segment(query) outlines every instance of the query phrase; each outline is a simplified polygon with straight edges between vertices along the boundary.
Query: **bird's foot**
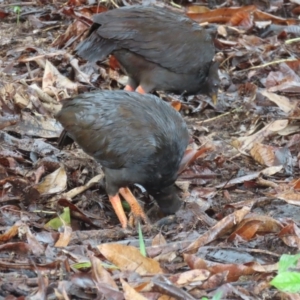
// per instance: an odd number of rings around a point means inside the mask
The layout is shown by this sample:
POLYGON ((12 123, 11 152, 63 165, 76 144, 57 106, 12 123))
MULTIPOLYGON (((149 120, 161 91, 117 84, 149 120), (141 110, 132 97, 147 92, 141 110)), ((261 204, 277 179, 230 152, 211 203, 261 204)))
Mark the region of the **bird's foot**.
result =
POLYGON ((127 84, 124 89, 124 90, 132 92, 136 90, 132 87, 132 86, 127 84))
POLYGON ((119 188, 119 193, 115 194, 117 195, 109 196, 110 201, 119 220, 122 226, 122 228, 127 228, 128 222, 128 221, 121 203, 120 199, 119 194, 121 194, 123 198, 127 201, 131 208, 131 214, 129 222, 129 224, 133 229, 137 223, 138 225, 138 221, 142 221, 146 224, 150 224, 148 218, 140 205, 134 196, 128 188, 127 187, 125 188, 119 188))
POLYGON ((131 209, 131 214, 129 220, 129 224, 132 228, 136 227, 137 223, 142 221, 146 224, 148 224, 150 223, 143 209, 137 200, 128 188, 121 188, 120 187, 119 192, 128 203, 130 205, 131 209))
POLYGON ((138 86, 135 91, 141 94, 146 94, 147 92, 142 86, 138 86))
POLYGON ((148 226, 150 226, 150 222, 148 218, 145 214, 144 211, 143 213, 138 215, 135 213, 131 213, 129 217, 128 224, 131 228, 137 228, 140 223, 142 226, 142 223, 148 226))
POLYGON ((118 192, 116 195, 112 196, 109 195, 109 199, 116 214, 121 224, 122 228, 126 229, 128 221, 121 203, 121 202, 118 192))

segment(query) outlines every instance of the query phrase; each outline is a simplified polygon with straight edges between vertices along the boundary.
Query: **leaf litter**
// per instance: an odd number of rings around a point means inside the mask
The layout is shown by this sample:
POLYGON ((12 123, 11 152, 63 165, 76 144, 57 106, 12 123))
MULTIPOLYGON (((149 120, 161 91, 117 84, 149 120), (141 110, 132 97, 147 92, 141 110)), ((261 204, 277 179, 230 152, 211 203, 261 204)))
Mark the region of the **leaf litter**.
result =
POLYGON ((105 194, 102 167, 75 145, 61 150, 57 149, 57 140, 62 129, 52 116, 60 109, 60 100, 93 89, 122 89, 126 80, 113 56, 99 64, 92 65, 75 56, 72 52, 90 25, 92 14, 124 5, 122 1, 107 1, 99 5, 70 0, 53 4, 40 2, 0 3, 0 10, 0 142, 0 218, 1 222, 0 241, 0 299, 175 299, 200 299, 221 293, 221 299, 298 299, 296 295, 271 288, 269 283, 278 270, 278 260, 283 253, 299 253, 300 243, 299 143, 300 94, 299 25, 300 1, 254 1, 248 6, 249 1, 199 1, 198 5, 185 2, 168 2, 164 5, 188 15, 212 33, 217 50, 216 57, 220 64, 221 89, 217 106, 213 106, 209 98, 202 96, 191 96, 185 101, 176 96, 158 92, 160 96, 184 116, 192 135, 185 163, 177 182, 185 203, 175 216, 161 219, 156 206, 142 188, 135 187, 134 192, 143 202, 153 225, 151 229, 143 227, 147 258, 140 253, 137 230, 125 231, 121 229, 105 194), (18 17, 13 6, 20 6, 18 17))

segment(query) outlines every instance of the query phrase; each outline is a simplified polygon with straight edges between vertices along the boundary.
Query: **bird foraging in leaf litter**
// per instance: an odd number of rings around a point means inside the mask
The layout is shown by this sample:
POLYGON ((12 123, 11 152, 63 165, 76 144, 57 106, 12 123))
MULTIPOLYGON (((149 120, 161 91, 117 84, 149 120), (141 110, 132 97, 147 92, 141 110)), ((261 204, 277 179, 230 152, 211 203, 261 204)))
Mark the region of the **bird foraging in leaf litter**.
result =
POLYGON ((125 89, 131 91, 135 90, 141 93, 147 93, 153 90, 159 90, 187 95, 204 94, 210 95, 216 105, 219 84, 218 63, 213 61, 215 50, 213 42, 207 31, 192 20, 184 15, 165 8, 145 6, 128 6, 93 15, 93 23, 86 39, 79 44, 76 49, 78 55, 92 62, 103 61, 110 53, 115 56, 124 72, 128 75, 129 79, 125 89))
POLYGON ((127 228, 127 219, 121 204, 119 194, 129 203, 134 217, 141 218, 147 223, 147 217, 137 201, 128 188, 128 185, 136 183, 142 185, 155 199, 163 212, 167 214, 175 213, 180 207, 181 201, 176 193, 175 182, 185 150, 188 144, 189 138, 187 127, 181 115, 165 102, 154 96, 121 90, 122 91, 99 91, 86 93, 63 101, 63 106, 60 112, 56 115, 56 119, 60 122, 68 133, 86 153, 94 157, 103 167, 106 179, 106 190, 113 207, 123 227, 127 228))

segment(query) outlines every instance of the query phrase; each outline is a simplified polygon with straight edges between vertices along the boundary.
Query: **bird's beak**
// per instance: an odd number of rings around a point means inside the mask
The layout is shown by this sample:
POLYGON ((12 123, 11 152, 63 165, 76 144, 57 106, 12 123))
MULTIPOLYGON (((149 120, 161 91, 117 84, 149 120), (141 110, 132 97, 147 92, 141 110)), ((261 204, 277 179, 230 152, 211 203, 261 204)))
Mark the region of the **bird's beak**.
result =
POLYGON ((215 94, 211 94, 213 95, 211 96, 213 104, 216 105, 218 101, 218 95, 216 92, 215 94))

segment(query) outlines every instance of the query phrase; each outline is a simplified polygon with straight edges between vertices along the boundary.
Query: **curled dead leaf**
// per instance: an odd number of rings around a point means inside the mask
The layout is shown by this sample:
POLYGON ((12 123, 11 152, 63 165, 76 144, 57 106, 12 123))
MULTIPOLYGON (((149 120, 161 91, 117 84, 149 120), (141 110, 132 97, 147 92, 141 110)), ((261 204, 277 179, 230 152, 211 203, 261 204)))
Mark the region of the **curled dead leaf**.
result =
POLYGON ((35 187, 39 192, 41 195, 45 195, 50 194, 59 193, 66 189, 67 181, 67 177, 66 172, 63 166, 61 166, 61 167, 52 173, 46 176, 43 181, 35 186, 35 187))
POLYGON ((122 288, 123 286, 124 296, 125 300, 133 300, 131 299, 138 300, 147 300, 147 298, 146 298, 139 293, 124 280, 121 277, 122 288))
POLYGON ((134 271, 141 275, 160 273, 164 273, 160 266, 158 262, 150 258, 144 257, 136 247, 118 244, 103 244, 98 246, 99 251, 105 256, 107 260, 108 260, 117 266, 122 270, 134 271))

